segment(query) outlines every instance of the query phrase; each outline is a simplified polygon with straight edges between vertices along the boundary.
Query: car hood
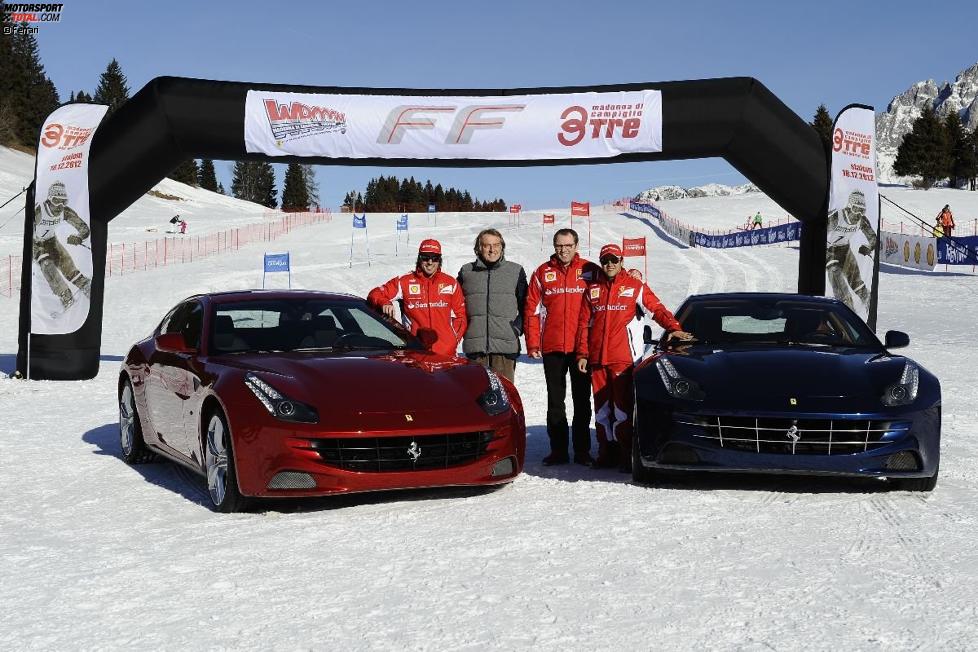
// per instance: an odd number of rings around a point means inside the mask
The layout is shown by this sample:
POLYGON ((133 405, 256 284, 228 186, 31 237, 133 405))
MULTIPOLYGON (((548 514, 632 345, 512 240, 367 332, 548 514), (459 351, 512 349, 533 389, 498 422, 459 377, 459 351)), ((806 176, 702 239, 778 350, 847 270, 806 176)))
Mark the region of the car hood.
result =
POLYGON ((666 354, 681 373, 698 382, 708 396, 720 394, 733 398, 782 397, 879 397, 886 385, 897 381, 904 366, 904 358, 887 356, 878 351, 863 349, 795 346, 722 349, 703 346, 693 347, 685 354, 666 354))
POLYGON ((485 368, 458 359, 421 352, 397 352, 380 354, 359 352, 328 354, 321 352, 291 352, 279 354, 243 354, 222 357, 221 364, 253 372, 287 396, 315 406, 324 421, 345 429, 348 424, 339 422, 346 415, 360 423, 369 416, 373 428, 388 420, 380 415, 395 415, 394 422, 403 426, 406 414, 430 416, 422 420, 430 423, 486 416, 475 400, 489 387, 485 368))

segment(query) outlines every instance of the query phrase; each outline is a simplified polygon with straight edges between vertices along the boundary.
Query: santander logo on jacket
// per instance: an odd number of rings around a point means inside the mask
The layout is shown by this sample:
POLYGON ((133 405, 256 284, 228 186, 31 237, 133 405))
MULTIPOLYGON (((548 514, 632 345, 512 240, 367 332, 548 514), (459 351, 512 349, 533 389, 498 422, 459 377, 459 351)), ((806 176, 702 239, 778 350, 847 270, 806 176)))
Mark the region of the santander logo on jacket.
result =
POLYGON ((575 355, 579 358, 586 358, 591 365, 604 365, 624 363, 632 364, 640 358, 643 351, 633 340, 629 327, 636 319, 641 320, 647 312, 666 332, 681 330, 681 326, 670 311, 663 305, 647 285, 624 272, 618 273, 614 279, 610 279, 602 272, 596 275, 596 279, 587 283, 579 314, 575 355))
POLYGON ((383 285, 373 289, 368 295, 367 300, 370 305, 378 309, 389 303, 399 302, 403 325, 415 334, 422 328, 432 329, 437 335, 437 339, 430 349, 435 353, 452 356, 456 355, 457 348, 466 328, 466 314, 464 296, 456 279, 440 271, 429 278, 418 270, 392 279, 383 285))
POLYGON ((524 330, 528 353, 538 350, 544 353, 558 352, 569 353, 574 351, 580 308, 587 283, 601 273, 598 266, 576 255, 565 268, 554 253, 550 259, 538 267, 532 275, 529 284, 524 314, 524 330))

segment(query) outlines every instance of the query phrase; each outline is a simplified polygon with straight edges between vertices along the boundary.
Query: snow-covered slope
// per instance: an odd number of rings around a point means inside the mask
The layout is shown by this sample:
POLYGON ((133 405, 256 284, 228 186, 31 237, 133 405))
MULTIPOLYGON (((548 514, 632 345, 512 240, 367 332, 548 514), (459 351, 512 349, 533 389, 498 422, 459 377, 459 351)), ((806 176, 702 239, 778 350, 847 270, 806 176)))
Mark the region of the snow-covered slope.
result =
MULTIPOLYGON (((171 304, 191 293, 260 286, 263 246, 257 243, 230 254, 173 267, 107 278, 101 373, 90 381, 53 383, 0 379, 0 578, 0 649, 647 649, 973 649, 977 648, 978 558, 974 543, 978 512, 978 449, 972 444, 978 425, 975 278, 967 268, 929 273, 885 268, 881 274, 880 328, 910 332, 910 354, 941 378, 944 393, 942 478, 932 495, 884 492, 881 483, 781 478, 695 478, 657 489, 636 486, 623 474, 574 466, 544 467, 546 396, 542 365, 523 357, 515 371, 529 430, 526 474, 497 492, 418 491, 269 505, 265 511, 223 517, 207 509, 205 483, 168 463, 129 468, 119 459, 115 383, 127 347, 149 332, 171 304)), ((497 226, 507 239, 506 257, 532 269, 552 251, 541 240, 539 213, 530 213, 519 228, 501 214, 412 215, 410 238, 394 256, 394 216, 369 215, 371 260, 349 265, 350 223, 345 219, 297 230, 267 246, 293 254, 294 286, 363 293, 411 267, 417 242, 430 235, 443 241, 449 273, 471 259, 473 237, 483 226, 497 226)), ((642 220, 594 208, 590 248, 582 223, 583 253, 594 256, 599 245, 626 236, 648 236, 651 285, 672 309, 690 293, 732 290, 793 290, 799 252, 791 245, 724 251, 676 248, 642 220)), ((784 213, 761 193, 662 202, 673 216, 705 227, 726 228, 757 210, 773 217, 784 213)), ((896 200, 930 214, 949 200, 962 221, 978 216, 978 192, 906 190, 896 200)), ((196 212, 190 227, 250 220, 255 208, 187 192, 196 212)), ((165 223, 173 207, 146 198, 110 226, 138 230, 165 223)), ((16 347, 17 301, 0 298, 0 369, 11 371, 16 347)), ((0 177, 0 194, 13 192, 0 177)))

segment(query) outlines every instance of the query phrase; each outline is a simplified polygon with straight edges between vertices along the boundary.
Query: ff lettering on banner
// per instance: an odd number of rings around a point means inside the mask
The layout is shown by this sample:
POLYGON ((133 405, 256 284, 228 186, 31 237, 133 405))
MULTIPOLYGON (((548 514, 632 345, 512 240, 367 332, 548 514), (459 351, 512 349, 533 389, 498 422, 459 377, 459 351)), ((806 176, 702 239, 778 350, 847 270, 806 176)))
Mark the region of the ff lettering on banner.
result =
POLYGON ((452 96, 320 94, 249 90, 246 97, 244 130, 246 151, 274 156, 317 156, 335 158, 459 159, 488 160, 532 160, 609 158, 630 153, 662 151, 662 99, 660 90, 642 89, 626 91, 494 96, 452 96))

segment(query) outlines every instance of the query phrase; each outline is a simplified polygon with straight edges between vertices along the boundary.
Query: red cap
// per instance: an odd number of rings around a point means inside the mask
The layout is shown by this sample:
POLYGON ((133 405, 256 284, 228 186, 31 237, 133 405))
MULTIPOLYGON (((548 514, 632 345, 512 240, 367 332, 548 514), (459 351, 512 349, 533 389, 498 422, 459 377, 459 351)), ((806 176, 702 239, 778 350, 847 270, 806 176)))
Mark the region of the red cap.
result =
POLYGON ((437 240, 431 239, 421 241, 418 252, 420 254, 431 254, 440 255, 442 254, 441 245, 437 240))
POLYGON ((599 261, 603 258, 608 255, 613 255, 619 258, 622 258, 622 251, 619 245, 615 244, 607 244, 601 248, 599 257, 599 261))

